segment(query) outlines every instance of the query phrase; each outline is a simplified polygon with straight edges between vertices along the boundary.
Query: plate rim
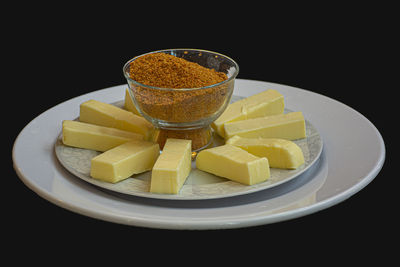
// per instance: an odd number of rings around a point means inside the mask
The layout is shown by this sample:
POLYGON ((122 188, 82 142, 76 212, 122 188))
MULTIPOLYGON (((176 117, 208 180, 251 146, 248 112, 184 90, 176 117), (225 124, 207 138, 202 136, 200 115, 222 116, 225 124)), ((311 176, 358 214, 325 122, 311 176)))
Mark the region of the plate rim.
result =
POLYGON ((358 183, 344 191, 336 195, 330 197, 322 201, 300 208, 286 211, 274 214, 269 214, 258 216, 249 221, 246 217, 232 219, 228 217, 224 220, 219 219, 217 224, 215 220, 210 219, 198 220, 193 221, 187 220, 179 224, 175 221, 171 220, 167 221, 154 218, 150 220, 146 218, 135 217, 134 220, 130 217, 115 213, 105 212, 101 210, 95 210, 66 202, 46 193, 46 191, 39 187, 37 187, 19 171, 14 164, 16 172, 26 186, 43 198, 56 205, 76 213, 105 221, 127 225, 149 228, 163 229, 180 230, 188 229, 193 230, 225 229, 254 226, 279 222, 297 218, 317 212, 335 205, 349 198, 361 190, 373 180, 379 172, 383 166, 385 157, 383 156, 373 170, 363 179, 358 183))
POLYGON ((149 218, 135 216, 134 218, 108 212, 108 213, 101 210, 95 210, 64 201, 49 193, 29 179, 24 174, 16 163, 16 148, 24 131, 37 119, 41 117, 45 113, 58 106, 79 97, 104 90, 107 90, 116 87, 126 86, 121 85, 100 89, 96 91, 75 97, 56 105, 40 114, 27 123, 17 136, 13 145, 12 154, 13 166, 18 176, 26 186, 43 198, 59 206, 80 214, 107 221, 130 225, 156 228, 179 229, 204 229, 233 228, 270 223, 291 219, 306 215, 332 206, 350 197, 361 190, 373 180, 382 168, 384 164, 386 156, 386 151, 384 141, 379 131, 371 121, 356 110, 337 100, 321 94, 292 86, 262 81, 243 79, 236 79, 238 80, 263 83, 268 86, 271 85, 279 85, 310 93, 315 94, 340 104, 352 112, 355 112, 367 122, 369 127, 372 127, 378 140, 380 149, 378 159, 374 164, 373 168, 363 177, 356 183, 345 190, 339 193, 305 207, 282 212, 275 214, 261 215, 250 220, 245 218, 237 218, 233 223, 231 217, 228 222, 220 221, 216 222, 211 219, 193 222, 189 220, 176 226, 176 222, 162 221, 158 221, 153 217, 149 222, 149 218))

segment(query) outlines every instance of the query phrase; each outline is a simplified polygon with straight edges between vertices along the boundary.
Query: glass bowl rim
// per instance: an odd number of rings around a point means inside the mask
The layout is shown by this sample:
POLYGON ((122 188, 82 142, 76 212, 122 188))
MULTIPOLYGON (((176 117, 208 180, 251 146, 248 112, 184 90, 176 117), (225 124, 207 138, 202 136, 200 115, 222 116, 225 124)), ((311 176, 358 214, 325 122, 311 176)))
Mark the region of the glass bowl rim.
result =
POLYGON ((123 73, 126 79, 131 82, 138 86, 157 90, 170 91, 189 91, 200 90, 219 86, 228 82, 236 78, 239 72, 239 65, 231 58, 227 56, 220 53, 207 50, 200 49, 184 48, 178 48, 176 49, 168 49, 158 50, 142 54, 135 57, 129 60, 124 64, 123 69, 123 73), (207 86, 202 87, 188 88, 173 88, 157 87, 143 84, 134 80, 130 78, 129 73, 127 73, 127 69, 131 62, 142 56, 155 53, 162 53, 174 51, 178 51, 177 50, 181 51, 204 52, 220 56, 232 62, 235 67, 235 71, 232 76, 225 80, 221 82, 207 86))

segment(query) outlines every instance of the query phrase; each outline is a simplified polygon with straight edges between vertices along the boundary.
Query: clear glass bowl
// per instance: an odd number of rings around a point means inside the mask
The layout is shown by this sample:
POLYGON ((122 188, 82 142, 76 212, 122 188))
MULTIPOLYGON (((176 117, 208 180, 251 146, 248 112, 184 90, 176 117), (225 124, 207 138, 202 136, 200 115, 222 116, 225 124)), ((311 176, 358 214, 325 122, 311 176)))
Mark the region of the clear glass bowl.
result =
POLYGON ((234 82, 239 70, 238 64, 230 58, 224 55, 210 51, 194 49, 170 49, 151 52, 152 53, 163 53, 170 54, 197 63, 202 66, 220 72, 224 72, 228 78, 221 82, 208 86, 196 88, 178 88, 180 89, 156 87, 143 84, 133 80, 130 76, 130 67, 132 62, 141 57, 150 53, 138 56, 128 61, 123 68, 123 72, 128 84, 131 97, 138 111, 149 121, 155 126, 157 130, 154 137, 155 141, 159 142, 162 148, 166 139, 170 137, 188 139, 192 139, 192 148, 194 151, 199 150, 207 146, 211 141, 212 136, 211 131, 210 124, 219 117, 226 108, 231 98, 234 87, 234 82))

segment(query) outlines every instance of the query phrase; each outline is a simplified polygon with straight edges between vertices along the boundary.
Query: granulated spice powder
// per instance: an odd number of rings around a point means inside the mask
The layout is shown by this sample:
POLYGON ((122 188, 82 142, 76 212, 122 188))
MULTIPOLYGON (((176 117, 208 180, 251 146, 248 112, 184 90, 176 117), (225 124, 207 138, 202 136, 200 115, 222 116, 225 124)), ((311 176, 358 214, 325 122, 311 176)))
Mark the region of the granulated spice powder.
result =
POLYGON ((131 63, 129 72, 131 79, 143 84, 156 87, 180 89, 178 88, 197 88, 212 85, 228 79, 225 73, 206 68, 196 63, 164 53, 151 53, 138 58, 131 63))
POLYGON ((131 79, 148 86, 143 86, 136 84, 131 85, 133 95, 142 112, 148 115, 153 120, 162 121, 168 124, 181 123, 185 123, 188 128, 177 131, 164 126, 156 134, 155 138, 162 148, 167 138, 180 138, 192 140, 192 149, 195 150, 205 146, 210 140, 210 129, 209 124, 218 112, 227 100, 226 94, 233 90, 226 83, 206 88, 201 88, 222 82, 228 78, 226 74, 212 69, 206 68, 196 63, 165 53, 151 53, 142 56, 131 62, 129 68, 129 75, 131 79), (161 88, 161 89, 146 87, 151 86, 161 88))
MULTIPOLYGON (((140 106, 141 110, 153 118, 170 122, 189 122, 196 121, 213 114, 218 111, 225 100, 225 96, 228 89, 225 84, 218 86, 193 90, 161 90, 137 85, 133 91, 136 101, 140 106)), ((211 85, 222 82, 227 79, 227 74, 206 68, 196 63, 164 53, 151 53, 138 58, 130 63, 130 78, 140 83, 156 87, 176 89, 191 88, 197 88, 211 85)))

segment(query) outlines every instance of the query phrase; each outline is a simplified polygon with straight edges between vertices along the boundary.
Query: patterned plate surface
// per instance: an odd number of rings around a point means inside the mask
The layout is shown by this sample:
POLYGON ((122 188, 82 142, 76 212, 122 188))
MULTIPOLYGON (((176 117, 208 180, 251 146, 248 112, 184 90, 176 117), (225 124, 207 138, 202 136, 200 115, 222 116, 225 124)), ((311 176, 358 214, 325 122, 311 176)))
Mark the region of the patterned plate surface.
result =
MULTIPOLYGON (((179 193, 175 195, 163 194, 155 194, 149 192, 151 171, 135 175, 118 183, 113 184, 97 180, 90 177, 90 163, 92 158, 100 153, 92 150, 69 147, 62 144, 62 134, 59 135, 55 145, 55 150, 57 158, 65 168, 76 176, 94 185, 113 191, 130 195, 152 198, 163 199, 190 200, 221 198, 251 193, 273 187, 289 181, 295 178, 312 166, 317 160, 322 153, 323 143, 317 129, 310 122, 306 120, 306 138, 294 141, 302 149, 305 160, 305 164, 295 170, 287 170, 272 168, 270 169, 271 175, 267 181, 257 184, 249 186, 245 185, 220 177, 196 169, 195 162, 192 162, 192 170, 185 183, 179 193)), ((214 133, 212 146, 222 145, 225 141, 214 133)), ((231 103, 243 97, 233 96, 231 103)), ((121 101, 113 104, 120 107, 124 103, 121 101)), ((285 109, 285 112, 290 112, 290 110, 285 109)))

